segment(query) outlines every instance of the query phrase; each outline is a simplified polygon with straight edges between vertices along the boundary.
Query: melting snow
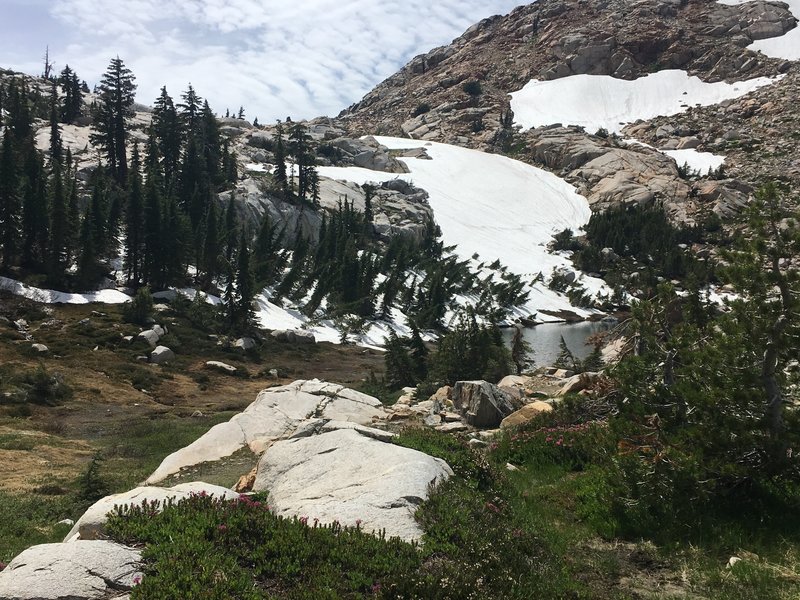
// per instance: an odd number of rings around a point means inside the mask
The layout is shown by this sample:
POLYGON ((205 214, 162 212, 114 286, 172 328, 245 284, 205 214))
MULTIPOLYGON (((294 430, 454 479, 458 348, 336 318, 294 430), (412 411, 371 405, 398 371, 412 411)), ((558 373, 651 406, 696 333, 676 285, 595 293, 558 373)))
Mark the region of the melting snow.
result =
MULTIPOLYGON (((498 260, 512 272, 532 280, 540 272, 548 279, 554 267, 575 269, 566 257, 548 252, 546 247, 554 234, 566 228, 576 231, 588 222, 591 212, 587 201, 575 191, 574 187, 549 172, 506 157, 440 143, 387 137, 375 137, 379 142, 391 149, 425 148, 430 159, 400 158, 411 171, 401 177, 426 190, 445 244, 458 246, 455 251, 461 259, 469 259, 476 253, 485 264, 498 260)), ((520 310, 520 316, 541 310, 570 310, 586 316, 590 313, 572 307, 564 297, 537 283, 531 287, 530 301, 520 310)), ((393 179, 399 175, 354 167, 319 167, 320 175, 362 184, 393 179)), ((579 282, 591 293, 607 290, 601 280, 579 275, 579 282)))
POLYGON ((548 81, 532 80, 519 91, 511 94, 516 123, 526 128, 530 128, 558 123, 581 126, 591 134, 602 128, 617 134, 627 124, 660 116, 668 116, 682 112, 694 105, 712 105, 727 99, 736 98, 775 81, 764 77, 731 84, 723 82, 707 83, 681 70, 664 70, 631 81, 596 75, 576 75, 548 81))
POLYGON ((679 166, 688 165, 690 169, 700 172, 701 175, 707 175, 711 170, 715 170, 721 166, 725 160, 726 157, 707 152, 702 152, 692 149, 684 149, 680 150, 666 150, 661 152, 673 158, 679 166))
POLYGON ((39 288, 27 285, 18 281, 4 277, 0 277, 0 289, 5 289, 16 295, 25 297, 35 301, 50 304, 60 303, 67 304, 85 304, 96 302, 110 304, 121 304, 130 300, 129 296, 115 289, 109 289, 83 293, 71 293, 39 288))

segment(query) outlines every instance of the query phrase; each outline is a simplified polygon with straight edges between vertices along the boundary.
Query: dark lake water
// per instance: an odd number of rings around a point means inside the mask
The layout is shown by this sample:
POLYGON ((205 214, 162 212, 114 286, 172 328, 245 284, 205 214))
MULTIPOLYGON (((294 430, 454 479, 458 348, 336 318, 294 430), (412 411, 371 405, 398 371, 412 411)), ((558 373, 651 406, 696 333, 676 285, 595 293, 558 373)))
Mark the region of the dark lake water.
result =
MULTIPOLYGON (((578 358, 585 359, 594 348, 586 344, 586 340, 595 333, 605 331, 613 327, 613 323, 598 321, 597 322, 563 323, 547 323, 523 329, 524 339, 531 345, 536 366, 551 366, 557 358, 560 352, 560 340, 562 336, 571 352, 578 358)), ((503 331, 505 339, 510 343, 514 331, 512 327, 503 331)))

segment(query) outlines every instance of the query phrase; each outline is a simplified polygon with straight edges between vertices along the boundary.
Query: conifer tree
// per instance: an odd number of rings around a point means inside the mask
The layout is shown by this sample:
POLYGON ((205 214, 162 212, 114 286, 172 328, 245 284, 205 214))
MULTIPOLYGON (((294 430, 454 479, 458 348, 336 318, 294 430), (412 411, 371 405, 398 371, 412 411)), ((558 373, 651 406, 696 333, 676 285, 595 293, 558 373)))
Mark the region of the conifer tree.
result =
POLYGON ((95 112, 95 122, 93 126, 92 142, 103 149, 112 176, 117 183, 124 187, 127 183, 128 167, 126 143, 128 135, 126 120, 133 115, 133 106, 136 88, 134 76, 119 57, 112 59, 98 87, 99 97, 95 112))
POLYGON ((181 96, 183 102, 178 105, 184 128, 190 138, 199 135, 202 100, 190 83, 186 91, 181 96))
POLYGON ((64 97, 60 112, 61 121, 68 124, 73 123, 80 115, 83 102, 83 93, 79 79, 73 70, 67 64, 63 70, 62 70, 58 79, 58 83, 61 88, 64 97))
POLYGON ((2 142, 2 148, 0 152, 0 247, 2 251, 2 268, 8 268, 15 260, 19 251, 18 244, 18 234, 19 219, 18 215, 20 208, 20 187, 18 170, 11 135, 4 135, 2 142))
POLYGON ((279 230, 277 223, 273 223, 268 213, 265 213, 253 248, 253 272, 257 287, 261 288, 271 285, 276 281, 285 265, 286 261, 281 249, 281 241, 284 236, 285 227, 279 230))
POLYGON ((237 257, 236 280, 236 297, 234 325, 240 331, 246 331, 252 324, 255 318, 255 314, 252 307, 253 299, 255 295, 255 291, 252 274, 250 270, 250 253, 248 249, 244 232, 242 230, 237 257))
POLYGON ((50 206, 50 221, 49 266, 48 270, 52 281, 61 281, 68 263, 68 218, 67 201, 65 194, 61 163, 56 159, 52 164, 50 206))
POLYGON ((274 149, 275 161, 274 178, 279 189, 285 194, 288 188, 288 184, 286 158, 286 151, 283 133, 283 125, 279 120, 276 125, 275 138, 275 151, 274 149))
POLYGON ((97 253, 95 247, 95 235, 94 218, 92 212, 94 207, 90 204, 86 211, 82 221, 80 237, 80 254, 78 260, 78 265, 77 275, 79 284, 83 287, 88 287, 95 283, 97 275, 97 253))
POLYGON ((219 220, 216 207, 216 202, 210 202, 204 221, 204 231, 203 242, 200 265, 201 264, 202 277, 201 281, 204 286, 209 286, 213 280, 220 272, 220 259, 221 249, 219 229, 219 220))
POLYGON ((59 114, 58 95, 56 85, 54 82, 52 86, 51 97, 50 122, 50 160, 56 162, 61 162, 63 158, 63 144, 61 134, 59 127, 59 114))
POLYGON ((172 99, 168 93, 166 87, 162 87, 160 94, 154 104, 153 110, 152 133, 155 137, 158 149, 163 165, 163 172, 165 184, 168 190, 175 185, 180 169, 180 163, 182 147, 183 124, 172 99))
POLYGON ((23 191, 22 224, 22 264, 29 268, 43 267, 47 258, 47 243, 49 238, 48 227, 49 222, 47 204, 47 179, 42 159, 39 153, 30 148, 26 153, 22 187, 23 191))
POLYGON ((126 247, 125 264, 128 279, 136 288, 140 284, 142 273, 142 268, 144 249, 144 195, 140 167, 140 158, 138 144, 133 147, 131 170, 129 178, 130 189, 126 208, 125 221, 125 243, 126 247))

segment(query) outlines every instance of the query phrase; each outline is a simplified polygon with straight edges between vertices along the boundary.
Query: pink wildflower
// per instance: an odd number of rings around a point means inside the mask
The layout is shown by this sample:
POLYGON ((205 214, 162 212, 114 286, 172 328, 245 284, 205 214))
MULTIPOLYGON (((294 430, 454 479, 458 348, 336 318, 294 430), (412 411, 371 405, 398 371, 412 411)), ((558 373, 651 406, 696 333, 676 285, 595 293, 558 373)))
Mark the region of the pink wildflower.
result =
POLYGON ((301 516, 299 519, 300 523, 307 526, 308 518, 307 516, 301 516))
POLYGON ((228 530, 227 525, 223 524, 221 524, 217 527, 220 532, 224 532, 228 530))
POLYGON ((133 584, 134 586, 138 586, 141 582, 142 580, 142 576, 140 575, 136 575, 133 579, 133 584))

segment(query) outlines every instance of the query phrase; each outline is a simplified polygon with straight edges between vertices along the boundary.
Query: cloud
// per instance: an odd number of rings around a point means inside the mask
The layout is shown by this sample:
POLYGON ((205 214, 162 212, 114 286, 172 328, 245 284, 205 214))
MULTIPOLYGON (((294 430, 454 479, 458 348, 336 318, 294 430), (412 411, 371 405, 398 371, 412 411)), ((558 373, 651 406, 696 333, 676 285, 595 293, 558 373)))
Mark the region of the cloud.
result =
POLYGON ((119 54, 137 77, 139 102, 151 104, 164 84, 175 98, 191 83, 218 113, 244 106, 249 118, 258 116, 262 122, 282 117, 307 118, 325 114, 334 115, 359 99, 375 85, 392 74, 415 55, 451 41, 473 23, 492 14, 509 12, 518 2, 514 0, 380 0, 126 0, 9 0, 11 14, 25 14, 33 57, 20 57, 20 48, 4 48, 5 27, 0 23, 0 56, 12 57, 15 64, 0 65, 30 69, 48 43, 59 67, 68 62, 90 84, 97 81, 111 58, 119 54), (58 38, 53 41, 53 27, 48 32, 49 39, 37 39, 38 26, 43 20, 60 24, 58 38))

